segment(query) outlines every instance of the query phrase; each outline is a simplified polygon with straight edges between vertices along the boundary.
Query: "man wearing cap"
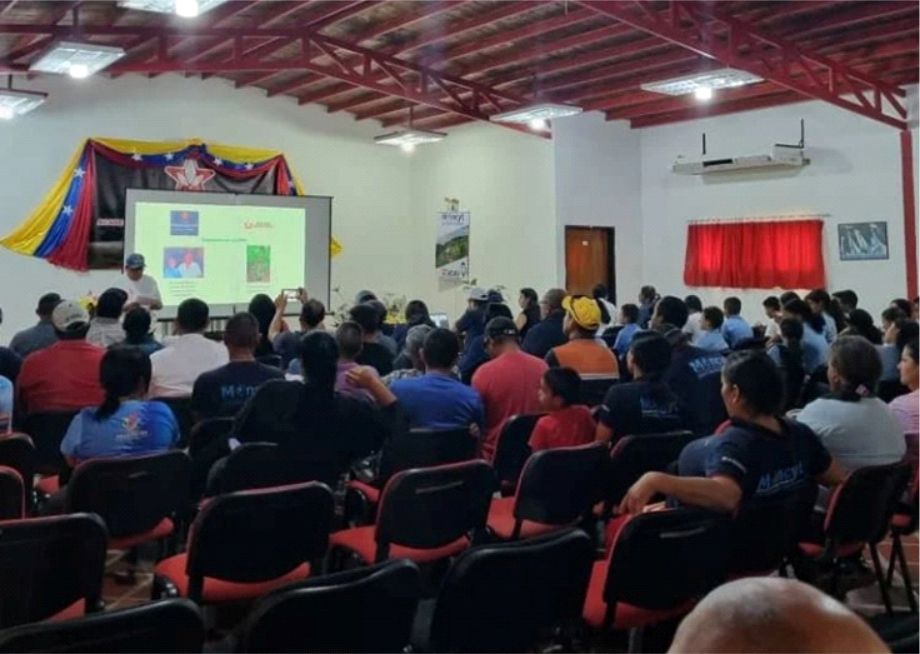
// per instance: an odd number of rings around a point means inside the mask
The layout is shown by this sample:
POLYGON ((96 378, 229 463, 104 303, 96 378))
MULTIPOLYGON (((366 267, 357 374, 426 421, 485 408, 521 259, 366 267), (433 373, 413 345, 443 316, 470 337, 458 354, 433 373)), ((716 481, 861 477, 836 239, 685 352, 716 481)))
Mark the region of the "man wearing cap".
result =
POLYGON ((489 321, 485 328, 485 347, 490 360, 480 366, 472 376, 472 386, 481 396, 485 410, 486 427, 481 444, 481 453, 486 459, 492 460, 499 434, 506 420, 515 414, 540 413, 538 393, 541 377, 548 367, 544 361, 522 351, 519 344, 519 334, 512 318, 497 317, 489 321))
POLYGON ((144 255, 137 253, 132 253, 126 258, 124 274, 119 277, 112 286, 128 292, 128 303, 126 311, 136 305, 141 306, 153 311, 161 309, 162 305, 161 297, 156 280, 152 277, 143 273, 146 267, 144 255))
POLYGON ((58 339, 54 344, 32 353, 25 358, 17 382, 17 413, 22 416, 39 412, 76 410, 89 406, 99 405, 105 396, 99 380, 100 362, 106 350, 87 343, 85 338, 90 322, 88 313, 78 302, 64 300, 53 309, 51 320, 58 339))
POLYGON ((617 358, 609 348, 595 337, 601 321, 600 307, 595 299, 587 296, 567 296, 562 303, 565 313, 563 329, 569 340, 566 344, 555 347, 546 355, 546 361, 550 367, 568 367, 574 369, 581 376, 601 376, 607 378, 619 378, 619 371, 617 358))
POLYGON ((482 335, 485 324, 485 311, 489 301, 489 295, 487 291, 479 287, 475 287, 469 290, 467 298, 468 304, 467 309, 461 318, 456 321, 455 330, 458 334, 465 335, 466 339, 466 347, 468 347, 472 339, 482 335))

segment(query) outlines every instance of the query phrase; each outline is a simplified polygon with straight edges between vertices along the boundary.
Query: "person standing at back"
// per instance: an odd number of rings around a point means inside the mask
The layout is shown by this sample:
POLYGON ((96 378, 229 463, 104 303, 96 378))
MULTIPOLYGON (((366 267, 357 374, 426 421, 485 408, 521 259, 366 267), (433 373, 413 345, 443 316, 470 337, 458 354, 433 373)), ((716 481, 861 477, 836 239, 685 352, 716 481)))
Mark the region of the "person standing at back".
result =
POLYGON ((151 355, 152 377, 149 393, 151 398, 175 398, 191 396, 195 380, 203 373, 226 364, 229 359, 227 349, 223 344, 207 339, 204 334, 209 322, 209 306, 197 297, 182 301, 178 308, 176 322, 178 335, 166 340, 164 348, 151 355))
POLYGON ((563 322, 565 315, 565 310, 561 307, 566 294, 565 290, 556 288, 548 290, 544 295, 540 303, 542 318, 541 322, 531 327, 523 341, 522 348, 524 352, 543 359, 551 349, 559 345, 566 343, 568 339, 563 330, 563 322))
POLYGON ((541 318, 540 311, 540 305, 536 291, 532 288, 525 287, 520 290, 518 302, 521 311, 515 318, 515 324, 522 338, 525 338, 530 329, 539 323, 541 318))
POLYGON ((112 287, 122 289, 128 294, 127 305, 128 309, 140 306, 153 312, 163 308, 160 292, 156 280, 151 276, 144 274, 146 265, 144 255, 137 253, 132 253, 125 259, 124 273, 112 283, 112 287))
POLYGON ((33 352, 48 346, 57 341, 57 334, 52 322, 52 313, 54 309, 61 301, 61 297, 56 293, 48 293, 40 297, 36 310, 39 320, 37 324, 15 334, 9 345, 10 349, 20 357, 24 358, 33 352))
POLYGON ((487 323, 485 331, 486 350, 491 360, 479 367, 472 379, 472 386, 479 394, 484 404, 486 425, 481 446, 483 457, 492 460, 499 434, 506 420, 515 414, 538 413, 540 409, 538 394, 542 376, 548 368, 543 360, 523 352, 519 346, 518 332, 512 319, 496 318, 487 323))
POLYGON ((22 416, 40 412, 78 410, 87 406, 101 404, 104 395, 99 379, 99 365, 106 350, 87 343, 85 339, 89 326, 89 314, 79 303, 72 301, 61 301, 52 312, 52 321, 58 341, 27 356, 23 362, 16 384, 18 414, 22 416))
POLYGON ((223 338, 230 361, 225 365, 203 373, 195 380, 192 395, 192 410, 198 419, 233 416, 257 390, 265 382, 275 379, 284 379, 282 370, 257 362, 255 356, 260 338, 260 329, 256 317, 243 311, 231 317, 226 324, 223 338))
POLYGON ((754 337, 753 331, 749 324, 741 316, 742 304, 740 299, 736 297, 730 297, 725 299, 723 303, 724 315, 724 321, 721 328, 722 335, 730 348, 734 349, 742 342, 754 337))
POLYGON ((563 329, 569 339, 566 344, 555 347, 546 355, 545 360, 550 367, 567 367, 573 369, 582 377, 587 376, 609 378, 619 378, 618 362, 615 355, 603 342, 596 339, 596 333, 601 321, 601 310, 596 300, 585 296, 568 296, 563 301, 563 307, 566 313, 563 324, 563 329))

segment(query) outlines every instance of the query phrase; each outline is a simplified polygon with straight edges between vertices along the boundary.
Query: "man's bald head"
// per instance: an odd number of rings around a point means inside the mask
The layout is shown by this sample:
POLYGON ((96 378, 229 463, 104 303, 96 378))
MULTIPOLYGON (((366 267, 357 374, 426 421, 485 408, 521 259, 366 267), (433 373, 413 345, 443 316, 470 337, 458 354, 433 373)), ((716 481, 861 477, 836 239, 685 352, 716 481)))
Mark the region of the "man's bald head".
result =
POLYGON ((728 583, 717 588, 701 601, 683 621, 668 652, 692 653, 713 652, 813 653, 888 652, 888 648, 862 619, 838 601, 812 587, 795 580, 776 578, 749 578, 728 583))

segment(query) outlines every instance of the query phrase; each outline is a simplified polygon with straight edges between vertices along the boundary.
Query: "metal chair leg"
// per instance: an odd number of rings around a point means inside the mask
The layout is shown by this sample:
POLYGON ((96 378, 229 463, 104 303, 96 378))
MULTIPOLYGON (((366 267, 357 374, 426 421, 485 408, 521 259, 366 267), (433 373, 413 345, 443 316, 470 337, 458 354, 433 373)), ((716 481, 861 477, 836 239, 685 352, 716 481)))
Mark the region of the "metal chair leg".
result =
POLYGON ((885 582, 879 555, 876 547, 873 543, 869 548, 872 556, 873 563, 873 567, 885 608, 888 615, 893 615, 893 610, 890 595, 887 584, 885 582))
POLYGON ((892 564, 896 557, 899 563, 900 571, 905 588, 908 604, 911 612, 918 613, 918 606, 917 599, 914 594, 913 586, 913 582, 904 550, 902 541, 900 537, 895 537, 892 544, 893 553, 892 564))
POLYGON ((631 654, 642 652, 642 642, 645 628, 639 627, 630 630, 629 633, 628 652, 631 654))

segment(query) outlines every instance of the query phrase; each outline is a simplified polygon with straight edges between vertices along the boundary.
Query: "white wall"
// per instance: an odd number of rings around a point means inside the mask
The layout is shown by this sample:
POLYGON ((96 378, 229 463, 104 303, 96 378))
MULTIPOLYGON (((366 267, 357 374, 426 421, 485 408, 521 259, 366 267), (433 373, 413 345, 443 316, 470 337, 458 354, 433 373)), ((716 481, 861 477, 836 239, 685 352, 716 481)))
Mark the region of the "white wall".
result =
POLYGON ((614 227, 616 287, 618 304, 635 301, 642 282, 643 238, 641 199, 640 132, 621 121, 605 121, 603 113, 593 112, 557 121, 554 125, 556 179, 555 177, 558 246, 557 253, 558 276, 561 283, 565 280, 564 229, 566 225, 614 227))
MULTIPOLYGON (((398 288, 413 277, 410 198, 409 189, 411 161, 397 149, 373 144, 372 137, 381 131, 374 122, 357 123, 347 114, 328 115, 320 106, 298 107, 291 98, 265 98, 259 90, 234 90, 229 83, 214 79, 206 81, 169 76, 153 79, 126 77, 115 80, 93 79, 78 83, 65 79, 42 78, 31 85, 51 93, 48 102, 38 110, 18 120, 0 124, 0 234, 6 234, 37 206, 84 137, 103 136, 148 140, 194 138, 232 144, 283 150, 310 194, 333 195, 333 234, 345 244, 344 254, 333 260, 333 286, 341 286, 343 298, 350 298, 362 287, 398 288)), ((0 247, 0 303, 6 320, 0 328, 0 343, 7 342, 15 331, 33 322, 35 301, 41 293, 54 290, 70 297, 104 289, 114 274, 100 271, 83 274, 56 268, 42 260, 21 256, 0 247)), ((339 298, 333 293, 332 306, 339 304, 339 298)))
POLYGON ((460 199, 460 209, 471 211, 470 274, 483 287, 506 286, 505 297, 515 310, 518 290, 528 285, 540 292, 558 284, 557 273, 555 195, 553 165, 553 144, 549 140, 492 125, 470 124, 451 130, 449 137, 439 144, 419 147, 412 157, 412 211, 414 228, 404 239, 415 247, 412 258, 414 277, 411 286, 433 311, 446 311, 453 320, 465 309, 465 295, 459 286, 441 286, 434 273, 435 244, 437 228, 436 213, 445 210, 444 197, 460 199))

